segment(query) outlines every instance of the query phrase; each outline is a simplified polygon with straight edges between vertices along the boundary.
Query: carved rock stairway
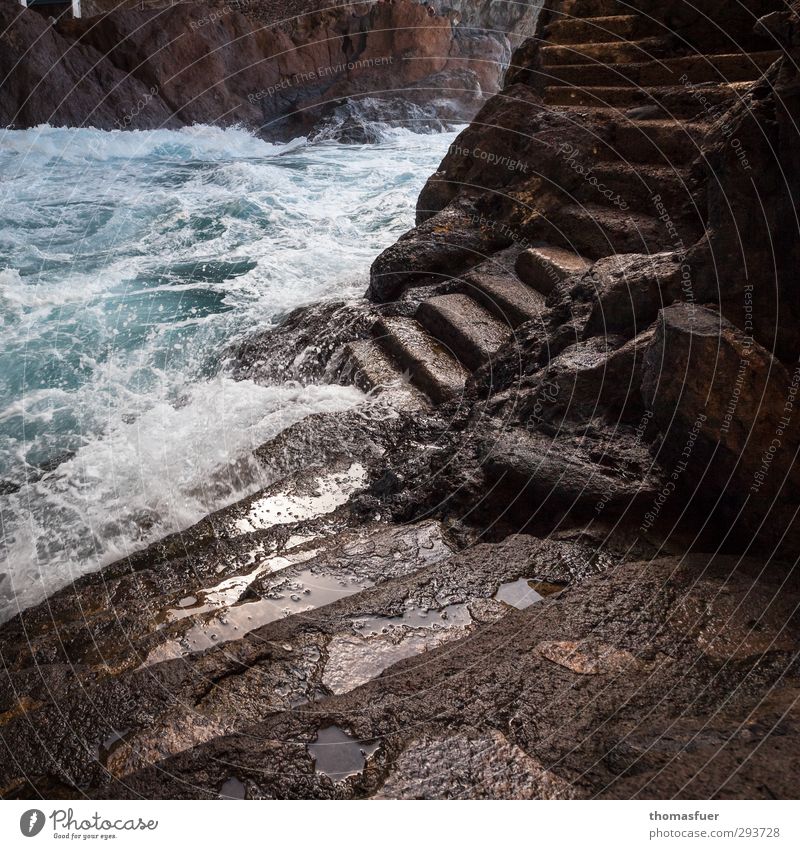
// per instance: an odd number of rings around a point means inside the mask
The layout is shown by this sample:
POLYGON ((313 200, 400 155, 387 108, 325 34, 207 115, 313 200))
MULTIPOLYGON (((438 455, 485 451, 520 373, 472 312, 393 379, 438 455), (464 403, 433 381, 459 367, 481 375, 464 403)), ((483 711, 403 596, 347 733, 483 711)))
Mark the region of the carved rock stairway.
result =
MULTIPOLYGON (((703 195, 692 188, 689 166, 701 153, 701 145, 712 121, 739 99, 741 95, 781 54, 751 32, 758 14, 738 20, 722 39, 707 37, 711 44, 690 44, 680 29, 672 29, 663 18, 669 5, 640 0, 565 0, 554 12, 544 32, 540 66, 536 72, 546 105, 588 114, 611 130, 611 141, 596 145, 596 161, 587 164, 600 182, 626 201, 631 213, 622 215, 618 208, 603 204, 603 197, 586 183, 544 227, 553 239, 595 259, 618 252, 650 252, 691 244, 702 235, 706 211, 694 200, 703 195), (680 238, 667 234, 655 196, 663 200, 680 238)), ((697 3, 697 14, 704 14, 703 3, 697 3)))
MULTIPOLYGON (((727 30, 680 28, 673 20, 678 4, 669 0, 565 0, 555 5, 545 26, 540 26, 538 62, 526 82, 539 90, 546 105, 574 120, 575 128, 588 123, 599 136, 577 165, 593 179, 568 179, 568 163, 559 162, 560 173, 545 173, 559 201, 533 219, 526 234, 536 239, 535 249, 506 248, 450 283, 455 292, 424 299, 414 315, 379 319, 372 340, 351 345, 350 362, 363 389, 400 384, 402 373, 411 378, 413 403, 425 403, 424 395, 436 404, 458 396, 471 372, 488 363, 521 323, 535 319, 543 309, 545 296, 565 277, 588 269, 593 261, 621 253, 653 254, 670 249, 682 254, 703 235, 706 214, 703 188, 691 166, 702 154, 702 143, 711 125, 780 54, 752 31, 756 18, 781 3, 759 0, 735 16, 727 30)), ((696 0, 691 12, 713 21, 717 0, 696 0)))
POLYGON ((498 350, 512 338, 516 327, 537 317, 544 308, 545 297, 557 283, 575 272, 588 269, 589 261, 561 248, 544 244, 525 251, 515 248, 502 251, 471 270, 456 281, 458 291, 434 296, 421 301, 413 317, 403 315, 380 317, 373 327, 373 338, 348 344, 345 354, 346 369, 355 383, 365 390, 387 390, 407 405, 424 406, 427 398, 437 404, 456 398, 461 394, 471 373, 490 362, 498 350))

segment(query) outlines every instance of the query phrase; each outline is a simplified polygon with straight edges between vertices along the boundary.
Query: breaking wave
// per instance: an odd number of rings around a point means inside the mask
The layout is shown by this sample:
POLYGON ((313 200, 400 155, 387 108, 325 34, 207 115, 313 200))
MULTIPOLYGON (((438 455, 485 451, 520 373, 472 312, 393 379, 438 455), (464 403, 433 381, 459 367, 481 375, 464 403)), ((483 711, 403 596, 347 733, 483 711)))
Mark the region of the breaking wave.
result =
POLYGON ((358 296, 365 290, 370 261, 412 225, 416 196, 455 135, 424 135, 382 127, 378 144, 344 145, 330 141, 269 144, 243 130, 208 127, 132 132, 43 127, 0 133, 0 520, 0 621, 73 580, 254 491, 260 483, 250 455, 255 447, 311 412, 346 409, 363 401, 357 390, 338 386, 261 385, 232 379, 221 352, 298 306, 322 299, 358 296))

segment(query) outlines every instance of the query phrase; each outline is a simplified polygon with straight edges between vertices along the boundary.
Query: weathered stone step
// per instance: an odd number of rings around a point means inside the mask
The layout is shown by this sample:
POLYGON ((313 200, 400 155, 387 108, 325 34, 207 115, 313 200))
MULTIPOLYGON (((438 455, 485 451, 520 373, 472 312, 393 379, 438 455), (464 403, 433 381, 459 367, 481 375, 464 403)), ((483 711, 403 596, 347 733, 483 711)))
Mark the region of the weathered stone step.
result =
POLYGON ((656 0, 574 0, 558 6, 551 25, 544 30, 551 34, 549 40, 552 45, 576 44, 581 40, 587 43, 609 43, 636 40, 623 30, 616 37, 606 33, 620 30, 613 24, 604 27, 605 33, 595 25, 612 19, 639 18, 640 24, 630 24, 634 31, 646 32, 662 39, 665 45, 672 44, 678 54, 687 52, 698 45, 707 52, 727 53, 769 50, 775 46, 773 40, 756 31, 756 23, 763 15, 785 9, 785 0, 750 0, 746 3, 727 4, 723 21, 720 17, 720 0, 692 0, 691 4, 674 4, 671 10, 656 0), (685 10, 675 9, 679 5, 687 6, 685 10), (678 18, 670 13, 678 11, 678 18))
POLYGON ((344 348, 339 374, 344 378, 366 392, 380 392, 381 396, 389 396, 392 402, 404 407, 423 407, 428 405, 428 401, 424 394, 409 382, 404 372, 373 338, 349 343, 344 348))
POLYGON ((561 18, 552 22, 548 27, 546 33, 548 42, 552 44, 578 44, 592 42, 612 42, 622 40, 638 40, 645 37, 666 35, 669 31, 662 25, 647 16, 634 14, 584 18, 561 18))
POLYGON ((670 119, 656 119, 654 120, 636 120, 616 121, 611 124, 611 138, 608 146, 598 146, 598 155, 605 158, 618 159, 631 163, 668 163, 675 166, 680 166, 692 162, 700 153, 702 144, 710 125, 703 122, 678 121, 670 119))
POLYGON ((524 283, 546 295, 567 277, 587 271, 592 263, 584 257, 574 252, 553 245, 542 245, 531 248, 520 253, 517 259, 515 269, 517 274, 524 283))
POLYGON ((500 252, 462 277, 467 293, 477 300, 504 325, 509 325, 514 328, 539 316, 544 308, 544 296, 521 281, 513 269, 520 249, 513 248, 500 252))
POLYGON ((693 193, 689 185, 690 174, 688 170, 670 165, 662 166, 648 164, 633 166, 626 161, 600 162, 592 170, 593 182, 583 181, 573 192, 573 197, 584 202, 648 211, 652 210, 652 197, 659 194, 672 209, 690 200, 693 193))
POLYGON ((711 113, 718 107, 731 107, 747 87, 748 83, 731 83, 711 86, 638 88, 621 86, 584 88, 560 86, 548 86, 545 91, 545 104, 553 106, 567 106, 605 108, 615 108, 621 111, 654 106, 662 111, 663 116, 689 118, 711 113))
POLYGON ((372 329, 376 339, 384 349, 394 357, 401 367, 409 371, 412 382, 424 392, 437 404, 454 397, 462 392, 469 374, 462 364, 439 343, 430 336, 415 320, 401 317, 381 317, 372 329))
POLYGON ((470 296, 463 294, 451 294, 431 298, 421 303, 416 314, 417 321, 459 359, 462 364, 473 371, 491 360, 493 356, 511 335, 511 328, 494 317, 470 296))
POLYGON ((654 217, 636 212, 586 203, 582 205, 563 205, 539 219, 534 226, 542 239, 592 259, 596 259, 620 253, 651 253, 663 250, 670 245, 670 235, 665 226, 654 217))
POLYGON ((541 52, 544 65, 549 66, 572 65, 596 62, 603 63, 647 62, 665 54, 669 48, 667 41, 661 38, 655 37, 636 41, 591 43, 568 45, 547 45, 542 47, 541 52))
POLYGON ((549 65, 543 67, 541 72, 549 86, 642 86, 683 85, 681 78, 685 75, 692 84, 715 82, 736 82, 757 80, 770 65, 780 57, 780 51, 766 51, 757 53, 745 53, 714 55, 699 55, 644 62, 602 64, 595 62, 590 63, 549 65))

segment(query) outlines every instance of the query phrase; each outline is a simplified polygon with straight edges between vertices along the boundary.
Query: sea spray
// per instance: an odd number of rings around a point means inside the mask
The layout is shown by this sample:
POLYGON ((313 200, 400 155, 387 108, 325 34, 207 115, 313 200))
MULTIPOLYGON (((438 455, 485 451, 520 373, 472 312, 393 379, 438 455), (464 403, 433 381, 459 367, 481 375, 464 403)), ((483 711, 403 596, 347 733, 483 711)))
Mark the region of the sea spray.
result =
POLYGON ((345 410, 363 401, 359 392, 344 386, 263 385, 233 380, 221 353, 253 332, 272 325, 293 308, 321 299, 361 296, 373 258, 413 224, 416 195, 453 140, 454 133, 431 136, 381 128, 381 144, 353 147, 332 142, 269 144, 242 130, 207 127, 139 132, 44 128, 0 132, 0 516, 0 621, 65 584, 256 490, 263 482, 251 450, 311 412, 345 410))

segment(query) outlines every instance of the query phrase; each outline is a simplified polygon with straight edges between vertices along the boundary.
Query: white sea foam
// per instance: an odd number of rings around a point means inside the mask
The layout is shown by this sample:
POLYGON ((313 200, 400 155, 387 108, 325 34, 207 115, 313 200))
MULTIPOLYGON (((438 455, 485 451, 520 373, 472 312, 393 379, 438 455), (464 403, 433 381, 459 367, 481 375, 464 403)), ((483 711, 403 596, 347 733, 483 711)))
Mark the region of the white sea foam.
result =
POLYGON ((5 554, 10 573, 0 598, 1 618, 39 600, 49 591, 132 552, 166 534, 186 528, 210 512, 268 483, 250 452, 283 429, 310 414, 346 410, 363 401, 363 395, 353 387, 284 385, 268 387, 220 376, 212 380, 195 384, 180 406, 158 403, 130 424, 115 418, 102 438, 90 441, 43 479, 5 497, 3 514, 5 554))
POLYGON ((173 159, 178 158, 211 161, 226 161, 238 157, 260 157, 286 153, 305 145, 305 139, 298 139, 287 144, 272 144, 265 142, 247 130, 200 125, 174 130, 165 129, 144 131, 103 130, 91 128, 69 129, 41 125, 26 131, 0 130, 0 143, 4 155, 17 156, 37 160, 39 164, 52 160, 65 160, 78 165, 99 161, 163 158, 173 159))
POLYGON ((0 131, 0 579, 0 621, 48 592, 256 489, 259 483, 251 449, 311 412, 349 408, 361 400, 359 393, 344 387, 282 385, 266 387, 230 379, 219 352, 300 305, 324 298, 357 296, 365 289, 371 260, 413 223, 415 199, 427 176, 435 170, 454 135, 416 135, 404 130, 382 130, 383 144, 347 147, 332 142, 269 144, 243 130, 208 127, 140 132, 42 127, 24 131, 0 131))

